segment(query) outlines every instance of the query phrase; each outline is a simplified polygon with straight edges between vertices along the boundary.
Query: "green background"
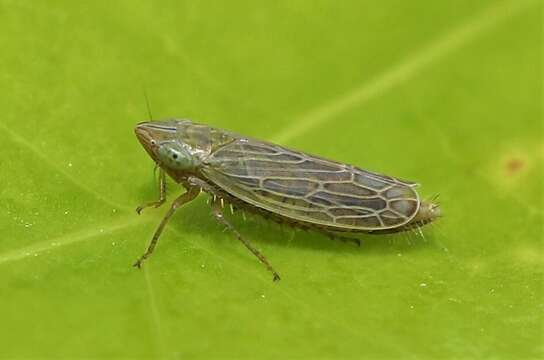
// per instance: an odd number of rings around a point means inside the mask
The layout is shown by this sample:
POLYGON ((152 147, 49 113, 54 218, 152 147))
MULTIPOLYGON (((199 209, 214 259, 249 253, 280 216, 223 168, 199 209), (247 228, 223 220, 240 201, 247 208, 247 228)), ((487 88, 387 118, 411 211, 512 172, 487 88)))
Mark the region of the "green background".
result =
MULTIPOLYGON (((0 1, 0 136, 0 357, 157 357, 186 359, 229 358, 537 358, 543 356, 543 236, 542 3, 538 1, 227 1, 183 2, 87 1, 0 1), (365 238, 362 248, 335 242, 319 234, 298 232, 256 219, 232 218, 237 228, 263 252, 283 276, 279 283, 229 234, 211 219, 204 195, 178 212, 167 228, 157 250, 141 272, 130 265, 142 253, 167 206, 135 215, 134 206, 157 197, 151 161, 133 136, 133 125, 148 118, 143 88, 147 89, 154 118, 184 117, 421 183, 423 198, 439 193, 444 218, 423 230, 424 237, 412 233, 365 238)), ((181 190, 169 184, 169 200, 181 190)))

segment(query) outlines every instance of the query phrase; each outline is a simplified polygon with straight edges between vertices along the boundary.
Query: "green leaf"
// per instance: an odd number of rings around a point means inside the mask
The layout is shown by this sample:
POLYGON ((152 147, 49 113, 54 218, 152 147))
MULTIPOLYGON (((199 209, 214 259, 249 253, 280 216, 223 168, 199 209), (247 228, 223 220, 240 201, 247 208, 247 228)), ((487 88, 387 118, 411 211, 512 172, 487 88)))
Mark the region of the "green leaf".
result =
MULTIPOLYGON (((1 43, 0 198, 0 278, 1 358, 147 357, 188 358, 542 358, 543 221, 542 4, 538 1, 348 1, 200 2, 66 1, 30 2, 1 0, 1 43), (134 211, 135 206, 158 197, 151 161, 132 135, 135 123, 147 119, 145 87, 154 118, 183 117, 421 183, 423 197, 439 194, 444 217, 420 233, 364 237, 360 249, 314 233, 296 232, 256 218, 230 217, 237 229, 263 252, 283 277, 278 284, 255 258, 211 217, 204 196, 179 210, 166 228, 156 251, 140 272, 130 266, 143 251, 168 207, 147 210, 139 217, 134 211)), ((182 189, 171 182, 168 197, 170 202, 182 189)))

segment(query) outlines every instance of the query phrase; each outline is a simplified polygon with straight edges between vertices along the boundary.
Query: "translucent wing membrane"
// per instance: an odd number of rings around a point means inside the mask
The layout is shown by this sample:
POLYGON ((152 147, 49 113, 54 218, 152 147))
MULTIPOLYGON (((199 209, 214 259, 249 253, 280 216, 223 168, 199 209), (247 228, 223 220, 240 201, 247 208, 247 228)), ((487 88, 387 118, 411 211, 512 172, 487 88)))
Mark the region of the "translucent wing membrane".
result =
POLYGON ((229 143, 210 154, 201 170, 207 178, 230 194, 253 205, 295 220, 346 230, 374 230, 395 228, 407 223, 418 213, 419 197, 414 188, 416 184, 362 170, 352 166, 331 161, 256 140, 241 138, 229 143))

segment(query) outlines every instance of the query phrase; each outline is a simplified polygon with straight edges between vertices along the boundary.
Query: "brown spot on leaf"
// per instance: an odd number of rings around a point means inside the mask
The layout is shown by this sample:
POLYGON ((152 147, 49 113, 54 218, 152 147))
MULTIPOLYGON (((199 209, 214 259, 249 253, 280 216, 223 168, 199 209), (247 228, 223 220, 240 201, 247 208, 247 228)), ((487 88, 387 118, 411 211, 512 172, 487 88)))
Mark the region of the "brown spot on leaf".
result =
POLYGON ((526 161, 523 159, 519 157, 514 157, 512 158, 506 159, 505 166, 504 164, 505 168, 506 175, 511 176, 513 176, 520 173, 521 172, 525 169, 527 165, 526 161))
POLYGON ((526 145, 518 145, 512 144, 507 147, 506 151, 502 152, 502 154, 495 162, 491 164, 492 168, 489 172, 489 178, 491 182, 504 189, 513 190, 522 185, 522 182, 528 179, 527 175, 530 173, 534 166, 534 148, 526 145))

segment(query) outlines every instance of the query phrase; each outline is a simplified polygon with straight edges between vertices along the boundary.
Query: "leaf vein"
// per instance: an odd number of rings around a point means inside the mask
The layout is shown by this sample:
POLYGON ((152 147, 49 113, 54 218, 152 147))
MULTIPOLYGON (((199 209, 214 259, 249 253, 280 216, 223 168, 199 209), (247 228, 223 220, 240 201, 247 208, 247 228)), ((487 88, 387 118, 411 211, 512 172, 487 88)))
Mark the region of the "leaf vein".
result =
POLYGON ((376 77, 368 83, 364 83, 341 96, 315 108, 303 115, 291 126, 274 136, 270 140, 281 144, 289 141, 323 124, 343 112, 365 103, 412 78, 430 65, 462 47, 487 31, 538 2, 533 0, 519 1, 515 0, 501 3, 487 9, 480 14, 465 22, 418 50, 376 77))
POLYGON ((112 201, 106 196, 102 195, 86 185, 79 182, 77 178, 67 172, 52 161, 28 141, 2 124, 0 122, 0 129, 4 131, 7 135, 11 137, 13 141, 34 154, 35 156, 39 157, 42 162, 63 176, 81 190, 91 195, 96 199, 113 207, 125 210, 131 210, 131 208, 127 205, 120 204, 112 201))

